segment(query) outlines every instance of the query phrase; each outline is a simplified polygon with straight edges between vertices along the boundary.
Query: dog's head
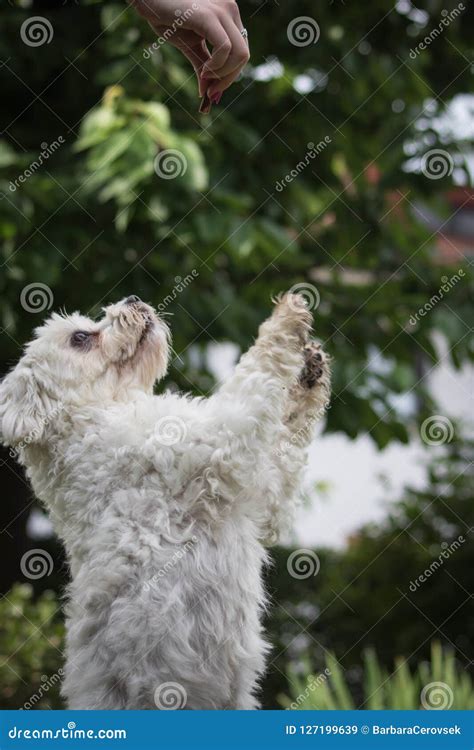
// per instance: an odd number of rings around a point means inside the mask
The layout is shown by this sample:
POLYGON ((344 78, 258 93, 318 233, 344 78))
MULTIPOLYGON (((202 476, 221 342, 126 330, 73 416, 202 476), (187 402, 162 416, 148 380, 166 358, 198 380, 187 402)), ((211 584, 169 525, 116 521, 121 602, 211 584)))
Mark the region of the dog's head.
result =
POLYGON ((167 369, 169 350, 169 329, 152 308, 134 295, 105 309, 103 318, 96 322, 77 313, 66 315, 55 314, 42 326, 35 331, 35 338, 27 345, 23 356, 17 365, 0 383, 0 429, 3 444, 14 446, 39 442, 62 411, 73 405, 82 406, 129 400, 137 390, 151 392, 155 381, 163 377, 167 369))

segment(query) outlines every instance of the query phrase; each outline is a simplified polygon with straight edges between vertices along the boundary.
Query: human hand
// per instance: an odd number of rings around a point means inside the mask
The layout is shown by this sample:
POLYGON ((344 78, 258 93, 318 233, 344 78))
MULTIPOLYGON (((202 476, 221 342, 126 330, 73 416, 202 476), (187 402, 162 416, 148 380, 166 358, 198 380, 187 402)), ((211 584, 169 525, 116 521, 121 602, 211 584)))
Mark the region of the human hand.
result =
POLYGON ((207 96, 211 103, 218 103, 223 92, 234 82, 249 59, 249 50, 246 38, 242 33, 243 27, 237 3, 233 0, 128 0, 138 13, 143 16, 158 35, 177 48, 193 65, 198 81, 200 96, 207 96))

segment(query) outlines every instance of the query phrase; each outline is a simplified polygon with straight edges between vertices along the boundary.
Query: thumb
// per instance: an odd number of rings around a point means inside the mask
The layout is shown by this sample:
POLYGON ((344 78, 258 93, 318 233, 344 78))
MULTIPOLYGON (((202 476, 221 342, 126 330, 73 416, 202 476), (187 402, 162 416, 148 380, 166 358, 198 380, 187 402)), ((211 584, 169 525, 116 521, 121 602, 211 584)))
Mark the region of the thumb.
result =
POLYGON ((191 62, 197 78, 199 90, 199 95, 203 96, 207 89, 209 82, 201 78, 201 72, 204 65, 210 58, 211 56, 204 39, 200 39, 196 44, 190 44, 189 42, 185 42, 181 39, 177 38, 169 40, 171 44, 181 51, 184 56, 191 62))

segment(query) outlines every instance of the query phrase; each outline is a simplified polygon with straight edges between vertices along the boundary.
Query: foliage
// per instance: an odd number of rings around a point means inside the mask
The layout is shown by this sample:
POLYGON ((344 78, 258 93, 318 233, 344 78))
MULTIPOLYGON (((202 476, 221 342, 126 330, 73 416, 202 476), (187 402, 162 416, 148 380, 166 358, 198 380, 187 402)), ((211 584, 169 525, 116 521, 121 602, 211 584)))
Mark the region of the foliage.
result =
MULTIPOLYGON (((270 308, 270 296, 299 282, 317 290, 316 330, 334 359, 334 397, 326 429, 354 436, 368 433, 380 448, 395 440, 407 440, 411 430, 435 409, 424 387, 423 371, 439 362, 432 333, 442 331, 448 343, 447 358, 456 368, 473 358, 472 341, 468 334, 472 286, 469 271, 430 312, 412 326, 409 318, 441 289, 442 277, 458 271, 435 263, 432 232, 419 220, 419 208, 448 220, 445 192, 453 186, 452 177, 429 179, 420 171, 420 157, 437 146, 449 152, 459 183, 467 183, 469 145, 461 135, 435 125, 458 95, 471 90, 472 5, 414 60, 409 53, 439 21, 446 2, 432 0, 422 12, 408 2, 334 3, 265 3, 243 0, 239 4, 250 36, 253 64, 209 116, 199 116, 195 77, 177 52, 165 45, 151 55, 143 53, 156 38, 126 3, 34 1, 27 7, 11 3, 4 14, 0 48, 3 103, 0 148, 0 325, 3 330, 0 364, 5 371, 48 309, 36 313, 19 302, 27 284, 44 284, 52 290, 51 307, 97 313, 102 305, 134 292, 157 306, 170 295, 175 354, 167 383, 206 394, 214 384, 204 352, 208 342, 232 340, 245 349, 270 308), (19 42, 22 23, 37 13, 53 25, 54 37, 40 48, 19 42), (297 47, 288 40, 288 23, 297 16, 315 17, 321 30, 317 44, 297 47), (185 166, 173 180, 157 175, 157 160, 169 149, 182 155, 185 166), (330 141, 282 191, 277 187, 306 156, 310 143, 317 144, 330 141), (396 407, 398 394, 413 393, 422 409, 402 418, 396 407), (30 169, 44 146, 64 141, 37 169, 30 169), (193 270, 193 282, 172 293, 193 270)), ((474 634, 473 622, 463 602, 473 561, 467 543, 415 594, 406 589, 439 552, 441 545, 466 531, 459 518, 473 526, 466 475, 457 476, 462 446, 452 445, 448 461, 434 467, 427 492, 410 491, 386 526, 363 529, 346 552, 321 551, 321 571, 317 579, 295 581, 286 575, 287 550, 277 550, 269 581, 275 601, 269 625, 275 664, 265 684, 266 703, 274 707, 276 694, 287 690, 285 670, 315 643, 313 667, 325 648, 337 654, 356 695, 362 696, 357 671, 363 647, 374 645, 383 668, 391 667, 394 652, 407 654, 409 663, 425 657, 434 626, 464 654, 474 634)), ((2 704, 22 706, 44 675, 55 674, 60 667, 59 640, 62 626, 54 619, 51 593, 28 603, 25 588, 15 589, 0 602, 2 654, 15 655, 1 668, 2 704), (11 609, 11 597, 37 627, 46 619, 48 640, 11 609)), ((9 482, 0 527, 14 524, 13 556, 29 546, 21 523, 31 502, 21 478, 12 486, 17 466, 1 467, 2 484, 9 482)), ((56 705, 53 689, 36 705, 56 705)), ((11 561, 10 580, 20 568, 11 561)))
POLYGON ((404 654, 410 666, 429 658, 429 642, 435 637, 456 648, 456 657, 467 670, 472 669, 470 651, 474 636, 474 620, 469 593, 472 589, 471 572, 474 566, 474 552, 470 537, 474 522, 472 467, 469 462, 473 448, 472 441, 450 443, 444 455, 436 455, 429 467, 429 483, 425 490, 407 489, 402 500, 392 506, 387 520, 382 523, 367 525, 352 537, 347 548, 341 551, 317 550, 321 566, 317 576, 299 580, 292 578, 287 569, 289 550, 280 548, 274 551, 274 567, 269 571, 268 584, 274 605, 267 625, 274 650, 265 688, 266 699, 270 705, 274 695, 287 690, 284 676, 290 662, 299 665, 305 654, 309 654, 315 670, 324 670, 324 652, 333 651, 345 670, 357 699, 362 701, 362 687, 358 666, 362 661, 364 649, 374 647, 384 668, 390 669, 395 654, 404 654))
MULTIPOLYGON (((468 531, 473 525, 472 480, 466 460, 473 446, 467 441, 463 444, 450 444, 444 457, 438 457, 430 469, 430 486, 425 490, 408 490, 384 524, 364 527, 344 551, 317 550, 321 569, 316 577, 296 580, 289 575, 286 563, 291 550, 279 548, 273 552, 274 564, 267 581, 272 599, 267 628, 273 651, 263 688, 266 707, 275 708, 275 696, 289 692, 294 679, 288 684, 285 675, 308 673, 307 660, 308 655, 316 676, 329 666, 332 673, 330 683, 339 703, 338 668, 342 669, 349 696, 359 705, 373 695, 372 685, 380 671, 384 678, 393 665, 393 654, 404 654, 406 658, 384 694, 373 696, 369 701, 390 700, 407 677, 408 670, 425 684, 438 679, 450 685, 460 701, 467 680, 459 676, 454 683, 449 671, 454 656, 443 657, 444 678, 439 676, 437 651, 431 652, 433 674, 425 673, 423 664, 430 659, 430 640, 437 638, 455 651, 457 666, 470 670, 469 650, 474 637, 474 622, 469 593, 474 559, 468 531), (327 662, 328 651, 337 656, 337 664, 327 662), (363 661, 365 665, 366 679, 359 668, 363 661), (434 567, 441 554, 443 563, 434 567), (377 663, 371 655, 372 649, 377 655, 377 663)), ((59 621, 59 604, 50 591, 31 601, 31 587, 22 585, 14 587, 0 603, 1 707, 19 707, 40 689, 41 675, 55 675, 62 666, 62 625, 59 621)), ((36 706, 57 705, 57 692, 50 690, 36 706)))
POLYGON ((394 672, 390 674, 381 666, 374 649, 367 649, 364 653, 363 678, 364 694, 363 705, 359 707, 352 697, 342 669, 334 655, 328 655, 326 660, 327 670, 323 675, 309 675, 304 680, 294 672, 289 675, 289 680, 292 687, 291 698, 283 696, 280 703, 286 708, 304 710, 349 710, 360 708, 371 710, 398 710, 437 709, 472 710, 474 706, 474 687, 471 676, 459 669, 452 651, 443 651, 439 642, 433 641, 431 645, 431 662, 421 662, 415 671, 411 672, 406 660, 400 658, 396 660, 394 672))
POLYGON ((177 51, 164 45, 152 54, 146 52, 155 37, 147 25, 122 4, 81 3, 65 7, 57 0, 57 10, 40 8, 55 29, 52 42, 39 48, 17 44, 20 25, 34 10, 10 9, 0 47, 4 65, 4 136, 0 143, 0 232, 3 275, 0 281, 0 323, 6 332, 4 359, 12 357, 40 318, 18 304, 22 289, 28 283, 47 283, 54 295, 54 307, 98 311, 103 303, 133 292, 158 305, 192 269, 198 273, 170 306, 176 353, 170 377, 180 386, 207 393, 213 382, 200 349, 211 340, 231 340, 246 348, 269 309, 271 295, 296 283, 316 286, 321 299, 317 314, 317 330, 335 359, 335 396, 328 418, 328 430, 345 430, 351 437, 367 431, 380 447, 395 439, 408 440, 407 422, 397 412, 393 395, 411 390, 427 399, 419 371, 420 354, 432 366, 439 358, 430 338, 434 329, 445 331, 456 367, 473 355, 466 325, 470 282, 467 276, 449 292, 449 307, 443 302, 415 326, 408 325, 409 317, 438 291, 445 271, 433 263, 432 234, 415 217, 420 200, 443 214, 441 195, 452 183, 406 170, 408 144, 412 161, 437 144, 450 151, 458 179, 467 180, 467 144, 460 135, 439 135, 434 123, 457 94, 469 90, 469 9, 413 60, 409 51, 437 23, 444 5, 436 0, 421 14, 399 3, 390 9, 380 0, 363 9, 333 3, 314 8, 311 3, 274 5, 243 0, 240 8, 251 35, 252 65, 210 116, 199 116, 195 79, 177 51), (287 36, 288 24, 298 15, 315 16, 321 30, 317 45, 295 46, 287 36), (51 144, 62 136, 66 142, 15 191, 10 185, 37 158, 41 143, 51 144), (156 175, 156 158, 172 149, 184 163, 174 180, 156 175), (309 143, 317 143, 330 141, 282 191, 275 187, 306 157, 309 143), (387 368, 366 367, 383 352, 387 368), (444 103, 431 92, 442 90, 444 103), (268 27, 276 30, 269 45, 268 27))
POLYGON ((59 690, 62 672, 62 652, 64 629, 59 614, 60 606, 54 593, 50 591, 45 592, 35 600, 30 585, 18 584, 0 601, 0 709, 32 708, 37 709, 60 708, 59 690))

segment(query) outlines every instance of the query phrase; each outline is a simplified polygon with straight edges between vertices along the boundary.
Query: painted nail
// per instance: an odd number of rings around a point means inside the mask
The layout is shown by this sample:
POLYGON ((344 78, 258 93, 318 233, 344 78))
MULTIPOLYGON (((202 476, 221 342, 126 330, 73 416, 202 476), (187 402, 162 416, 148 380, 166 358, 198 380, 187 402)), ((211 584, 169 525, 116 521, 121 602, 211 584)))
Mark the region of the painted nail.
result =
POLYGON ((210 96, 211 102, 216 105, 219 104, 220 101, 222 97, 222 92, 216 92, 210 96))

